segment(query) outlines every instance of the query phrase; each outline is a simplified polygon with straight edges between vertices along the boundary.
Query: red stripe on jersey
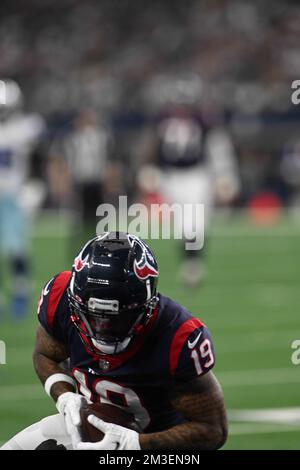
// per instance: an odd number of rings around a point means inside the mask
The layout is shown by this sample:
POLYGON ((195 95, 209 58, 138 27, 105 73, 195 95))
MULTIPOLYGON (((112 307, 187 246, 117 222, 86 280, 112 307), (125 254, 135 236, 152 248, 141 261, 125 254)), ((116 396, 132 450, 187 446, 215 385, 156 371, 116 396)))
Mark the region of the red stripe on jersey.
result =
POLYGON ((190 318, 192 319, 187 320, 179 327, 174 336, 171 345, 169 358, 170 358, 169 365, 170 363, 170 372, 172 375, 175 374, 181 352, 184 345, 187 339, 194 330, 204 325, 199 319, 195 318, 190 318))
POLYGON ((60 300, 70 280, 71 276, 71 271, 64 271, 59 274, 54 281, 50 292, 49 297, 47 312, 47 323, 50 329, 53 325, 56 311, 60 300))

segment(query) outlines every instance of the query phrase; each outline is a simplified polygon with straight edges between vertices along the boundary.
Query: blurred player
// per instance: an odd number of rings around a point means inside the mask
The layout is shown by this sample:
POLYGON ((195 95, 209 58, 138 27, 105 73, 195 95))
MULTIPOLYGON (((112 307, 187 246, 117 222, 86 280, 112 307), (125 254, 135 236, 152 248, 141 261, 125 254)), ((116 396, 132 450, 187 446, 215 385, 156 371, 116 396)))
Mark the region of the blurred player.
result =
MULTIPOLYGON (((43 289, 38 308, 40 325, 37 331, 37 340, 33 358, 36 371, 47 392, 54 400, 60 414, 48 417, 19 433, 3 446, 3 450, 35 449, 43 444, 43 449, 56 449, 63 444, 67 449, 128 450, 151 449, 218 449, 226 440, 227 424, 222 391, 212 371, 215 361, 213 347, 209 330, 199 319, 195 318, 183 307, 172 300, 157 292, 158 266, 155 258, 149 247, 140 239, 127 233, 111 232, 88 241, 75 259, 72 271, 65 271, 53 277, 43 289), (105 425, 105 438, 96 444, 79 442, 80 408, 87 402, 102 402, 117 406, 131 414, 142 430, 141 434, 117 425, 105 425), (67 375, 60 362, 70 357, 71 371, 67 375)), ((94 425, 103 428, 103 421, 99 420, 94 425)))
POLYGON ((84 108, 79 111, 74 120, 72 131, 61 137, 57 138, 50 149, 49 162, 49 181, 53 194, 59 192, 61 197, 61 204, 67 203, 75 208, 77 216, 75 221, 77 226, 71 233, 80 232, 78 237, 86 239, 86 233, 94 233, 96 222, 96 209, 103 201, 105 188, 104 188, 109 159, 112 151, 112 138, 108 127, 104 124, 95 110, 91 108, 84 108), (61 188, 57 188, 58 179, 62 182, 61 188))
MULTIPOLYGON (((8 80, 2 82, 2 101, 0 107, 0 232, 1 252, 2 256, 8 257, 11 266, 13 283, 11 287, 12 295, 12 312, 15 318, 22 318, 27 311, 29 296, 28 267, 28 250, 27 223, 25 194, 24 190, 29 171, 30 157, 44 127, 42 119, 38 115, 26 114, 22 111, 23 97, 20 89, 16 82, 8 80)), ((1 290, 4 283, 1 282, 1 290)))
MULTIPOLYGON (((152 190, 158 191, 165 201, 170 204, 205 204, 205 225, 201 228, 207 232, 214 207, 218 202, 221 206, 229 204, 237 195, 239 190, 239 181, 234 149, 228 132, 214 122, 208 122, 208 118, 199 109, 199 102, 203 93, 201 80, 196 75, 187 75, 180 78, 156 78, 148 91, 149 95, 148 100, 154 95, 162 96, 162 103, 158 103, 159 111, 156 115, 153 125, 144 138, 143 147, 140 151, 152 165, 156 164, 156 170, 148 166, 143 167, 139 176, 139 185, 142 190, 152 185, 152 190)), ((184 282, 189 285, 195 285, 203 280, 205 273, 203 261, 203 250, 185 250, 181 272, 181 276, 184 282)), ((187 240, 193 240, 194 234, 194 229, 193 221, 189 213, 185 210, 183 222, 187 240)))

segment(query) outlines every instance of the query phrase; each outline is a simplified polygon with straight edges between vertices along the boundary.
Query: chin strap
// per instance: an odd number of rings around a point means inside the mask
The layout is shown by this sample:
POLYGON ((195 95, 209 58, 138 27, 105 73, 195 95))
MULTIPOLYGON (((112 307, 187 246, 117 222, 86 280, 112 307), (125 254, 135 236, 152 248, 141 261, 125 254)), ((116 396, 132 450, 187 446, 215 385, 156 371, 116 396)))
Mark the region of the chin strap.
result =
POLYGON ((111 355, 120 353, 124 351, 129 345, 130 342, 132 338, 131 337, 127 337, 122 341, 117 341, 114 343, 108 344, 102 343, 92 338, 91 340, 93 345, 98 351, 99 353, 111 355))

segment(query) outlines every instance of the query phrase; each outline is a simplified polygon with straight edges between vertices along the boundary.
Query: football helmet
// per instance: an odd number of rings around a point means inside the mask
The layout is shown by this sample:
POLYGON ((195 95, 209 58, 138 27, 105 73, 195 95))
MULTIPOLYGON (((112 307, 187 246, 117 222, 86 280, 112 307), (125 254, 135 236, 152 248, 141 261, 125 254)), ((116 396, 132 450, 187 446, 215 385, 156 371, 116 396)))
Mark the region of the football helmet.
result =
POLYGON ((124 232, 108 232, 87 242, 74 261, 68 294, 72 320, 76 327, 85 346, 92 352, 96 354, 117 354, 125 350, 138 334, 142 332, 153 314, 157 303, 158 266, 153 253, 147 245, 139 238, 124 232))
POLYGON ((0 120, 4 121, 10 117, 14 113, 18 111, 22 108, 23 102, 23 95, 21 90, 19 86, 15 81, 11 80, 0 80, 0 120))

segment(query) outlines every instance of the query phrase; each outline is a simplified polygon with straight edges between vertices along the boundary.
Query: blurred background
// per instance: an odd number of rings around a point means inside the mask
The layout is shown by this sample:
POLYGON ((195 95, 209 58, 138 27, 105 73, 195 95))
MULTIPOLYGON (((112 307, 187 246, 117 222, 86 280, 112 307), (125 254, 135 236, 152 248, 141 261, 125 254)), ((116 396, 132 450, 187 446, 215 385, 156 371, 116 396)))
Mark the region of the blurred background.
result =
POLYGON ((177 0, 129 1, 29 0, 25 3, 11 0, 0 5, 0 79, 5 85, 5 100, 0 98, 0 237, 2 248, 0 259, 0 337, 7 345, 7 364, 0 367, 0 442, 55 409, 35 377, 31 363, 36 323, 35 311, 41 288, 53 274, 69 268, 82 240, 94 235, 97 223, 96 208, 102 202, 118 203, 118 195, 127 195, 130 202, 204 202, 208 206, 205 251, 199 256, 183 253, 177 241, 155 240, 151 242, 160 264, 160 290, 183 304, 208 324, 214 337, 217 354, 216 373, 223 385, 230 418, 230 434, 225 449, 299 449, 300 428, 299 409, 300 374, 291 362, 291 344, 298 336, 300 237, 300 107, 291 102, 293 80, 300 79, 300 6, 294 1, 177 0))

